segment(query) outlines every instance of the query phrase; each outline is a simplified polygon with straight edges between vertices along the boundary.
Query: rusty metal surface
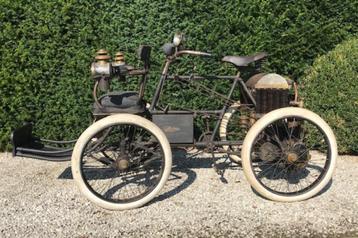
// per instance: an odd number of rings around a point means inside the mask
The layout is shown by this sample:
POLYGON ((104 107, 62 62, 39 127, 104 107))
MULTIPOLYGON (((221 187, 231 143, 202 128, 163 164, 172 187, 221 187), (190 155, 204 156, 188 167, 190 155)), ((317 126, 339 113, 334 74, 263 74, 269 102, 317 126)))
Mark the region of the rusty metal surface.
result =
POLYGON ((289 90, 287 89, 256 89, 255 97, 257 102, 256 111, 258 113, 267 113, 275 109, 277 109, 283 107, 287 107, 289 104, 289 90))
POLYGON ((175 57, 179 57, 179 56, 187 54, 187 55, 202 56, 206 56, 208 57, 213 56, 212 54, 204 52, 191 50, 183 50, 176 52, 175 57))
POLYGON ((190 80, 188 79, 193 80, 233 80, 237 77, 236 76, 230 75, 204 75, 206 76, 196 75, 191 76, 185 75, 171 75, 167 77, 167 79, 172 80, 179 80, 177 79, 190 80))
POLYGON ((191 114, 158 114, 153 116, 153 122, 160 128, 161 128, 167 137, 170 143, 193 143, 194 134, 194 130, 193 115, 191 114))
MULTIPOLYGON (((237 82, 243 100, 241 109, 247 110, 247 115, 242 115, 240 119, 241 121, 241 126, 249 127, 254 124, 258 117, 274 109, 290 105, 288 92, 284 90, 267 89, 265 90, 253 90, 258 82, 266 73, 258 73, 245 82, 240 76, 239 70, 236 76, 232 75, 227 76, 221 75, 202 75, 191 75, 187 76, 179 75, 169 75, 169 69, 171 64, 178 58, 182 56, 187 55, 210 57, 212 54, 205 52, 193 50, 186 50, 179 47, 175 47, 175 52, 171 55, 167 55, 165 63, 162 70, 161 77, 158 83, 148 112, 152 115, 154 121, 161 125, 166 125, 167 127, 163 129, 166 133, 171 143, 184 143, 191 144, 194 138, 189 138, 192 134, 188 133, 189 130, 188 125, 192 127, 193 121, 193 117, 207 115, 214 115, 218 123, 222 119, 220 115, 224 113, 228 106, 235 103, 238 99, 230 98, 235 87, 231 89, 229 95, 225 95, 214 90, 207 86, 195 81, 206 80, 231 80, 237 82), (164 105, 158 106, 160 97, 163 92, 163 87, 167 79, 171 80, 175 80, 183 84, 190 85, 196 90, 207 93, 208 97, 213 97, 222 100, 224 108, 216 111, 215 115, 207 110, 195 111, 185 108, 181 108, 183 113, 173 114, 169 114, 167 109, 157 109, 162 107, 169 108, 169 105, 164 105), (174 125, 179 125, 179 131, 174 130, 174 125), (157 112, 163 111, 163 114, 157 112), (186 113, 191 112, 191 114, 186 113)), ((117 64, 121 64, 125 65, 126 69, 124 73, 129 76, 143 76, 139 83, 139 95, 144 96, 144 87, 149 68, 150 46, 141 46, 138 51, 139 59, 145 63, 143 68, 134 68, 124 63, 124 55, 121 51, 116 53, 112 65, 113 70, 117 64)), ((228 56, 223 58, 223 61, 242 66, 265 58, 268 54, 262 53, 251 56, 228 56)), ((107 65, 110 58, 108 51, 102 49, 97 52, 96 58, 96 63, 107 65)), ((297 87, 294 87, 295 91, 294 103, 298 104, 298 99, 297 87)), ((101 82, 97 82, 95 88, 101 87, 101 82)), ((116 71, 119 75, 122 72, 116 71)), ((109 77, 114 77, 114 74, 109 77)), ((95 92, 94 97, 96 98, 95 92)))

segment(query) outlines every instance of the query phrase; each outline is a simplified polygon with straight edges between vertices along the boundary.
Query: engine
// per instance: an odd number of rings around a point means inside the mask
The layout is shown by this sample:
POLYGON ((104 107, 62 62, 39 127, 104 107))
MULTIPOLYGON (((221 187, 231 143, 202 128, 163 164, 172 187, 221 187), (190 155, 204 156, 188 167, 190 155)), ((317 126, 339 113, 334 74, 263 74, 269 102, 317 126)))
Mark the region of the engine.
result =
POLYGON ((256 113, 261 114, 267 113, 275 109, 289 106, 289 90, 290 86, 288 80, 277 74, 271 73, 269 74, 259 74, 254 76, 248 80, 246 84, 253 94, 255 98, 256 104, 256 113))

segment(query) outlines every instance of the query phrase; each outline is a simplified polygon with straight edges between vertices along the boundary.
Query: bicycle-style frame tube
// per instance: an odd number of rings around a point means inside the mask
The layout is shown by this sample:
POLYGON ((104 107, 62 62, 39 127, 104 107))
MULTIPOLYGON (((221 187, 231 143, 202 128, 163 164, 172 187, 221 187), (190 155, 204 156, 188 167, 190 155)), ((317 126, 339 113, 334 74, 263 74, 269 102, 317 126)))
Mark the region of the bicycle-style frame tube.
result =
POLYGON ((155 93, 150 106, 149 110, 150 112, 154 111, 154 110, 158 103, 160 95, 164 85, 164 83, 168 76, 168 72, 170 64, 172 60, 168 58, 167 57, 161 76, 158 85, 157 85, 155 93))
MULTIPOLYGON (((232 77, 233 76, 215 76, 212 78, 222 79, 226 79, 233 80, 231 87, 227 96, 225 96, 225 101, 222 110, 198 110, 194 112, 201 114, 215 114, 219 116, 219 119, 217 120, 209 143, 212 145, 228 145, 242 143, 241 141, 215 141, 215 137, 217 133, 225 113, 229 107, 229 104, 236 88, 239 85, 242 93, 248 98, 251 103, 246 106, 255 106, 256 103, 254 98, 246 86, 243 80, 240 76, 240 72, 238 72, 236 76, 232 77)), ((176 58, 186 54, 190 55, 203 56, 212 56, 211 54, 198 51, 184 50, 176 52, 173 56, 167 57, 164 65, 163 70, 150 106, 149 111, 151 114, 170 113, 184 113, 187 111, 170 111, 166 112, 158 110, 156 110, 165 81, 169 78, 169 73, 168 75, 170 65, 176 58)), ((198 142, 194 145, 201 146, 207 146, 209 142, 198 142)), ((200 77, 199 75, 198 79, 203 79, 206 77, 200 77)))

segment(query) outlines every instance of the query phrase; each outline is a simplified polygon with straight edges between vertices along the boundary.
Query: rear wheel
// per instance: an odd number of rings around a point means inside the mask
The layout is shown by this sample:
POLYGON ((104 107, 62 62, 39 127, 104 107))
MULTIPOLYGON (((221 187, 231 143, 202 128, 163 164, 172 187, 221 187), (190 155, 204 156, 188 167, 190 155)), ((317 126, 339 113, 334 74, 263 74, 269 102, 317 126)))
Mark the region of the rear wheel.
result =
POLYGON ((78 140, 75 146, 72 157, 72 173, 74 178, 82 193, 91 201, 104 208, 114 210, 120 210, 136 208, 141 206, 153 199, 164 185, 171 171, 172 158, 171 149, 168 141, 163 132, 154 124, 148 120, 139 116, 128 114, 118 114, 109 116, 94 123, 84 131, 78 140))
POLYGON ((335 167, 337 154, 337 148, 335 136, 326 122, 316 114, 308 110, 300 108, 281 108, 273 111, 267 114, 255 123, 249 131, 244 141, 241 155, 244 172, 249 182, 256 191, 266 198, 277 201, 288 202, 298 201, 307 199, 317 194, 327 185, 331 178, 335 167))

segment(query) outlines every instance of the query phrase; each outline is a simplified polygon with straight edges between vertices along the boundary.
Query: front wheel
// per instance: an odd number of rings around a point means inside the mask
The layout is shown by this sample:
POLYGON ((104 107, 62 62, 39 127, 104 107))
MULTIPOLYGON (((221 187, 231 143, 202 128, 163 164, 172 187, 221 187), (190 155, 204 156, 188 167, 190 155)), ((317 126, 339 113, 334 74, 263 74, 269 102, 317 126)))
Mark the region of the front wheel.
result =
POLYGON ((306 109, 289 107, 272 111, 264 116, 251 127, 244 140, 241 155, 244 173, 252 187, 260 194, 265 197, 274 201, 289 202, 305 200, 319 193, 328 183, 332 177, 336 162, 337 154, 337 146, 335 137, 332 130, 324 120, 316 114, 306 109))
POLYGON ((94 123, 84 131, 77 141, 72 154, 72 172, 74 179, 81 191, 89 200, 106 209, 115 210, 122 210, 136 208, 142 206, 154 198, 159 192, 164 185, 171 171, 172 159, 172 155, 170 145, 164 133, 154 124, 150 121, 140 116, 129 114, 118 114, 109 116, 94 123))

